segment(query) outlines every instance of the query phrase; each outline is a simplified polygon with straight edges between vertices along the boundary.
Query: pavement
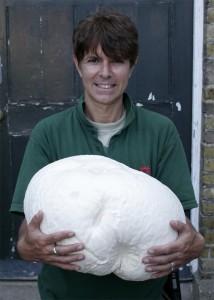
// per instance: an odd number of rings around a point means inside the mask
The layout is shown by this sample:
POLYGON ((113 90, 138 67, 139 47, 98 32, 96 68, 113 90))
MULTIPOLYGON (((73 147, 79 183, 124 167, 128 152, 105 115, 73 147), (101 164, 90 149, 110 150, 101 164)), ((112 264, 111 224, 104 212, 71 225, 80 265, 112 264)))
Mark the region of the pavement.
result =
MULTIPOLYGON (((214 300, 214 279, 196 279, 197 285, 198 285, 199 299, 202 300, 214 300)), ((195 300, 194 298, 193 300, 195 300)))
POLYGON ((40 300, 39 294, 38 292, 37 285, 36 281, 1 281, 0 284, 0 300, 40 300))
MULTIPOLYGON (((39 294, 38 292, 36 280, 25 280, 20 281, 12 280, 4 280, 0 282, 0 300, 40 300, 39 294)), ((214 279, 201 279, 196 275, 192 281, 184 282, 180 283, 181 290, 182 300, 214 300, 214 279)))

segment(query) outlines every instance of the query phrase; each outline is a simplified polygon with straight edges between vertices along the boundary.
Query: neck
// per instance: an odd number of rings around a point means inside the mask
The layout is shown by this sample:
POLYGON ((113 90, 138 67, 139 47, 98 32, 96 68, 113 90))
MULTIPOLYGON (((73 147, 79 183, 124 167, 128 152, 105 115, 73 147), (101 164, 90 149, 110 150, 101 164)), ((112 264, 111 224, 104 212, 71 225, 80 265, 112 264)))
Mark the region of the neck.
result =
POLYGON ((103 105, 98 104, 94 105, 88 105, 87 101, 85 101, 85 107, 84 111, 86 115, 91 121, 99 123, 114 123, 121 119, 122 116, 124 111, 123 101, 119 101, 111 105, 103 105))

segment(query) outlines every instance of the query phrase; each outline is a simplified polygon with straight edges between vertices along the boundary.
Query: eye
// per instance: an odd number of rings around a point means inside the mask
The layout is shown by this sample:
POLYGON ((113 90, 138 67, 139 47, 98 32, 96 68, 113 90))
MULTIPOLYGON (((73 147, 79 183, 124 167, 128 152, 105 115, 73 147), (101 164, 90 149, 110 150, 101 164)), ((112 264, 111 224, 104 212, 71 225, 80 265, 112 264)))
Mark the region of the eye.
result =
POLYGON ((98 57, 90 57, 88 60, 89 63, 98 63, 99 61, 98 57))
POLYGON ((124 60, 119 58, 114 58, 113 61, 113 63, 120 64, 124 63, 124 60))

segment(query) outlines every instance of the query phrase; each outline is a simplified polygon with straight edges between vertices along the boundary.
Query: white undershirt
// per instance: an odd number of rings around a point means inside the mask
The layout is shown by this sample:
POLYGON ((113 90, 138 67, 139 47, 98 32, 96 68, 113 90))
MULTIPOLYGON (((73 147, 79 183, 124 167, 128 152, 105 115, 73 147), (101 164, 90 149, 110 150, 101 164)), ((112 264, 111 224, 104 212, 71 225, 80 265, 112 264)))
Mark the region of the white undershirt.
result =
POLYGON ((90 123, 97 129, 98 134, 98 138, 102 143, 105 148, 108 148, 110 140, 112 137, 114 135, 122 129, 125 123, 126 114, 125 110, 121 118, 121 119, 116 122, 112 123, 100 123, 94 122, 87 118, 90 123))

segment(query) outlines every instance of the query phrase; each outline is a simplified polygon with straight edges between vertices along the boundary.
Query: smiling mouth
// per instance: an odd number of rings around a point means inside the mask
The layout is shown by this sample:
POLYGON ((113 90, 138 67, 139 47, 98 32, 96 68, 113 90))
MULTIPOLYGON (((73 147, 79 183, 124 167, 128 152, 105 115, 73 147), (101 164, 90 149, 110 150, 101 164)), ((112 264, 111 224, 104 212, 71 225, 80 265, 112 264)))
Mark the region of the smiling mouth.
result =
POLYGON ((96 84, 97 87, 104 89, 110 89, 114 87, 116 85, 112 84, 96 84))

